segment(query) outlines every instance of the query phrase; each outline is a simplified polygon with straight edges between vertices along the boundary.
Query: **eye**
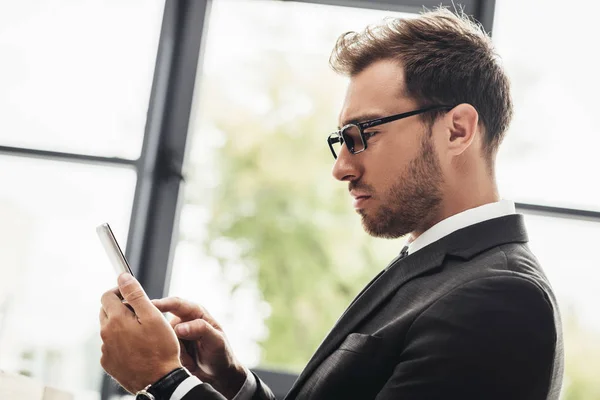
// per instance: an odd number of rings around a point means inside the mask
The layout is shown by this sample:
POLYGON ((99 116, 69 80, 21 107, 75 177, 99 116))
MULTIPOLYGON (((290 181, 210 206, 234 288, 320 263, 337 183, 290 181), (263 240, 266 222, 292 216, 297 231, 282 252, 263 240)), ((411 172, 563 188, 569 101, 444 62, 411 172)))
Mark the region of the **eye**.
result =
POLYGON ((379 131, 371 131, 369 132, 364 132, 364 136, 365 140, 367 140, 379 133, 379 131))

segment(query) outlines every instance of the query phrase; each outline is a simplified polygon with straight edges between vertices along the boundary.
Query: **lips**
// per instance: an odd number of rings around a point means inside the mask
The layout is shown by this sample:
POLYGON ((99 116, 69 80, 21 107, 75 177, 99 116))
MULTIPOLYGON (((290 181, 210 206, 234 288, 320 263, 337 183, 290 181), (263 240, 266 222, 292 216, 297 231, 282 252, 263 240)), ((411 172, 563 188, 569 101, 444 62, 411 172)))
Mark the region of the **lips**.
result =
POLYGON ((359 209, 363 208, 365 204, 371 197, 372 196, 364 195, 360 195, 358 196, 354 196, 354 200, 353 205, 355 209, 359 209))

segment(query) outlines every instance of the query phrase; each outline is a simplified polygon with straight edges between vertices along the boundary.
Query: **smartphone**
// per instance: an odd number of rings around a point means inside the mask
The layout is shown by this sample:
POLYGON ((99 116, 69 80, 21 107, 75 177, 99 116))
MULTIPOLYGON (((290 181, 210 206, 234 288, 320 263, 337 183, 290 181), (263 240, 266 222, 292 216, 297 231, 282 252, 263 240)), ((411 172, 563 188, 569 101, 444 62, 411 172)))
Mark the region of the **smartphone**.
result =
MULTIPOLYGON (((125 272, 126 272, 134 276, 129 264, 118 243, 108 223, 105 223, 98 226, 96 229, 97 234, 114 269, 117 276, 125 272)), ((193 358, 195 363, 199 366, 199 362, 196 343, 193 341, 179 339, 182 345, 183 345, 189 355, 193 358)), ((125 302, 124 303, 131 311, 135 313, 132 307, 125 302)))
POLYGON ((133 275, 132 271, 108 223, 105 223, 96 227, 96 231, 101 242, 109 259, 112 264, 117 276, 125 272, 133 275))

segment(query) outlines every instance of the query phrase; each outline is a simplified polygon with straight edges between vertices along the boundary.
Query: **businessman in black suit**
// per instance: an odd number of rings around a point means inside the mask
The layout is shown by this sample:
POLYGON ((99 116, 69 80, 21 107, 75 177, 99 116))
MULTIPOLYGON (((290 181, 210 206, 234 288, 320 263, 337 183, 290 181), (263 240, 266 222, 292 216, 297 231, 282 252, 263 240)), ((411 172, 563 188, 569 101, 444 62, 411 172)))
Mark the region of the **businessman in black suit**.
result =
MULTIPOLYGON (((340 119, 340 128, 327 138, 334 159, 333 177, 347 183, 365 230, 375 236, 395 238, 409 234, 409 245, 352 301, 310 361, 285 399, 393 399, 412 400, 435 399, 559 399, 563 368, 562 336, 557 304, 544 272, 528 247, 523 218, 515 212, 513 203, 500 199, 494 177, 494 158, 512 116, 509 84, 486 34, 465 18, 438 9, 411 20, 394 20, 368 32, 342 35, 330 59, 334 69, 351 77, 340 119)), ((119 280, 119 288, 103 295, 101 317, 103 348, 102 364, 106 371, 140 399, 180 400, 227 399, 274 399, 268 388, 236 360, 219 325, 203 308, 174 297, 150 302, 137 281, 125 273, 119 280), (197 341, 196 361, 179 347, 177 338, 197 341), (177 315, 169 326, 161 311, 177 315), (119 294, 135 309, 135 314, 122 305, 119 294)))

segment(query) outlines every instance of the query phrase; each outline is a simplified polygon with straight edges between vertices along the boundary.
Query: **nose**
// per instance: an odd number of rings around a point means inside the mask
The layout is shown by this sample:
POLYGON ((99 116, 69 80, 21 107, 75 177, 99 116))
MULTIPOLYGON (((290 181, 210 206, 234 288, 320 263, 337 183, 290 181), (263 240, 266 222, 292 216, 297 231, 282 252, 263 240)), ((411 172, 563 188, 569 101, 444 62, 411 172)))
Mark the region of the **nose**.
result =
POLYGON ((354 155, 350 153, 344 144, 340 149, 339 153, 335 162, 332 170, 332 174, 334 178, 340 181, 352 181, 357 180, 360 176, 360 168, 358 162, 361 154, 354 155))

